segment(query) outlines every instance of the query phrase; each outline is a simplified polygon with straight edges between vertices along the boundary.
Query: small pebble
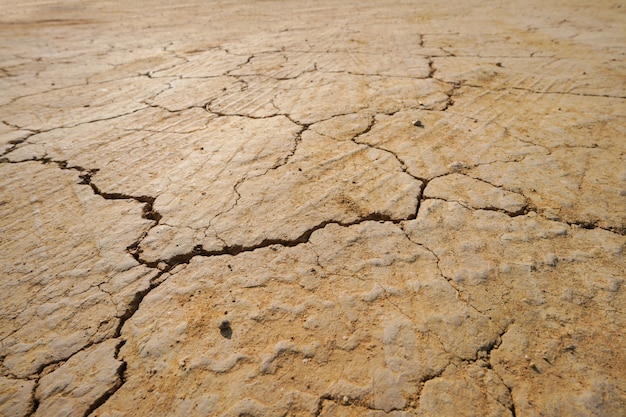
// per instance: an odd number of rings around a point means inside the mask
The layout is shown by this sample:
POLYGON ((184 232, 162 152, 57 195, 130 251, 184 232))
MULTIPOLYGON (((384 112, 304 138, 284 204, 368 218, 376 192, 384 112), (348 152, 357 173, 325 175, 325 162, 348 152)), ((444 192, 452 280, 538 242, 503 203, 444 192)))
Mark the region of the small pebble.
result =
POLYGON ((228 320, 222 320, 222 321, 219 326, 220 332, 221 335, 225 338, 230 339, 232 336, 233 331, 228 320))

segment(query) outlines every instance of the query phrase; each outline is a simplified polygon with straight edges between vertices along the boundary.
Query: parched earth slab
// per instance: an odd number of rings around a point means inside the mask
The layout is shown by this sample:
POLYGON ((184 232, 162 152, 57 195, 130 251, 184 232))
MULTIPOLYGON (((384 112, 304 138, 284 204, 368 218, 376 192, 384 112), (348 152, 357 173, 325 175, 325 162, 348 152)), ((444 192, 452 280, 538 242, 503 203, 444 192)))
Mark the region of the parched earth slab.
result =
POLYGON ((36 385, 36 381, 32 380, 17 380, 13 378, 0 377, 0 409, 4 415, 11 416, 25 416, 32 412, 35 405, 33 391, 36 385))
POLYGON ((543 95, 521 91, 483 91, 473 88, 462 88, 454 94, 454 106, 444 113, 419 110, 402 111, 391 116, 377 115, 370 131, 356 137, 355 141, 393 152, 405 165, 410 175, 428 180, 453 173, 461 173, 500 188, 504 191, 517 193, 528 199, 534 208, 552 219, 572 223, 595 225, 623 233, 626 222, 623 210, 614 210, 625 205, 625 178, 623 145, 619 140, 624 130, 624 100, 607 97, 587 97, 555 95, 543 95), (413 126, 418 120, 423 127, 413 126))
POLYGON ((513 88, 544 93, 563 94, 569 93, 578 95, 616 97, 626 97, 626 89, 623 84, 613 83, 612 80, 620 77, 624 70, 623 63, 617 60, 602 61, 594 60, 581 60, 574 58, 486 57, 435 57, 432 62, 438 79, 449 82, 455 82, 497 90, 513 88), (564 73, 575 74, 570 78, 562 77, 564 73))
POLYGON ((98 120, 113 118, 125 113, 129 113, 147 107, 142 101, 153 97, 164 90, 163 82, 145 77, 141 78, 134 77, 94 84, 71 86, 17 98, 3 112, 3 120, 22 128, 38 131, 44 131, 60 127, 69 127, 98 120))
POLYGON ((424 386, 420 399, 420 411, 419 416, 437 416, 446 415, 468 416, 512 417, 513 403, 510 392, 496 373, 490 367, 489 362, 481 358, 474 364, 464 367, 450 366, 439 378, 428 381, 424 386))
POLYGON ((285 79, 296 78, 304 72, 318 70, 324 72, 338 73, 343 72, 358 75, 376 75, 419 78, 427 78, 430 71, 428 59, 424 56, 415 56, 403 49, 404 55, 391 55, 388 60, 380 60, 378 55, 364 52, 350 52, 346 60, 345 52, 317 51, 284 52, 279 54, 269 53, 251 57, 250 64, 229 72, 232 75, 256 75, 278 79, 285 79))
POLYGON ((13 160, 44 158, 66 161, 69 166, 83 167, 90 170, 90 183, 106 195, 145 197, 154 199, 154 208, 162 218, 159 228, 151 230, 142 247, 144 259, 151 260, 165 258, 190 251, 195 244, 193 239, 176 239, 173 250, 168 250, 169 237, 159 233, 164 228, 175 228, 178 235, 192 229, 202 235, 215 217, 231 208, 238 198, 235 186, 246 178, 260 175, 285 163, 295 150, 298 133, 303 129, 282 115, 261 120, 235 116, 217 118, 199 109, 190 109, 176 114, 159 110, 145 110, 119 119, 111 125, 100 122, 95 125, 104 129, 94 134, 94 126, 80 126, 40 134, 8 156, 13 160), (78 139, 81 145, 71 146, 78 139))
MULTIPOLYGON (((626 238, 600 229, 588 230, 541 218, 534 213, 513 217, 495 211, 471 210, 458 204, 437 200, 426 200, 417 219, 402 224, 411 240, 431 250, 437 257, 442 273, 476 309, 496 323, 508 326, 500 345, 491 351, 489 364, 510 390, 517 414, 534 415, 545 412, 551 415, 617 415, 626 403, 623 394, 626 386, 621 375, 626 371, 626 358, 622 347, 625 341, 620 329, 626 323, 621 307, 625 303, 623 288, 625 270, 624 257, 626 238), (435 231, 446 230, 445 237, 435 231), (544 395, 548 390, 555 395, 544 395)), ((442 392, 455 392, 453 384, 442 392)), ((430 395, 419 400, 432 402, 430 395)))
POLYGON ((127 341, 119 354, 128 364, 125 384, 94 414, 101 416, 123 415, 129 413, 171 415, 183 412, 190 415, 277 415, 288 413, 314 416, 325 400, 388 412, 414 406, 421 382, 441 373, 452 360, 475 360, 477 352, 495 344, 501 330, 486 317, 458 298, 456 290, 440 275, 435 256, 408 240, 403 231, 391 223, 367 222, 349 227, 330 225, 312 234, 310 242, 294 247, 272 246, 235 256, 197 257, 149 294, 140 308, 124 328, 123 336, 127 341))
POLYGON ((123 362, 114 358, 120 340, 110 339, 90 347, 83 351, 76 354, 58 368, 43 376, 39 381, 36 391, 37 409, 33 416, 70 415, 87 415, 93 406, 108 394, 114 391, 122 384, 121 374, 125 366, 123 362))
POLYGON ((347 224, 370 218, 391 219, 404 219, 414 216, 421 193, 421 182, 403 172, 400 164, 394 156, 380 150, 348 142, 338 142, 312 132, 305 132, 296 152, 287 164, 266 174, 243 182, 237 187, 238 201, 229 211, 219 215, 213 224, 214 239, 208 234, 203 246, 205 250, 220 249, 220 243, 229 246, 253 247, 267 241, 297 241, 306 236, 309 231, 331 222, 347 224))
POLYGON ((407 107, 418 107, 420 102, 438 109, 444 108, 449 96, 445 93, 452 88, 448 84, 432 79, 426 79, 402 77, 385 77, 378 75, 357 75, 349 73, 330 73, 315 71, 305 72, 294 78, 281 79, 267 78, 242 78, 247 81, 248 87, 242 91, 224 95, 209 104, 207 108, 217 113, 234 115, 239 114, 255 117, 265 117, 276 114, 288 114, 295 120, 303 124, 311 124, 337 115, 357 112, 364 109, 377 113, 391 113, 407 107), (341 94, 342 100, 336 99, 341 94))
POLYGON ((424 198, 435 198, 450 201, 455 201, 462 205, 476 209, 499 210, 512 214, 519 214, 528 209, 528 204, 526 200, 522 195, 501 189, 492 185, 458 173, 454 173, 444 176, 438 177, 430 181, 424 191, 424 198))
POLYGON ((1 283, 0 353, 3 374, 19 378, 31 377, 50 364, 65 360, 87 346, 114 336, 136 293, 149 288, 151 279, 156 275, 154 271, 139 264, 125 249, 148 230, 153 222, 142 218, 143 204, 133 201, 108 201, 97 195, 87 186, 81 184, 77 172, 59 169, 54 163, 46 165, 36 162, 1 165, 0 211, 3 222, 0 244, 2 255, 0 264, 4 277, 1 283))
POLYGON ((0 5, 0 290, 0 416, 82 415, 366 416, 370 417, 461 416, 622 416, 626 405, 624 338, 624 259, 626 212, 624 53, 625 16, 622 5, 607 0, 464 2, 293 2, 153 1, 148 8, 139 2, 68 2, 62 0, 0 5))
POLYGON ((340 142, 304 129, 283 116, 256 119, 238 116, 213 117, 202 110, 190 109, 173 115, 169 112, 152 109, 121 117, 110 125, 101 122, 38 134, 7 156, 16 161, 38 158, 67 161, 68 165, 91 170, 90 181, 103 194, 154 198, 153 208, 160 216, 159 226, 151 229, 139 246, 141 260, 152 263, 189 253, 198 245, 209 251, 219 251, 226 247, 251 247, 266 241, 284 241, 297 240, 310 230, 328 222, 350 223, 365 218, 383 218, 404 219, 415 215, 422 183, 403 172, 403 168, 393 155, 385 151, 347 141, 340 142), (103 126, 103 131, 93 134, 94 126, 103 126), (145 129, 135 124, 151 122, 145 129))

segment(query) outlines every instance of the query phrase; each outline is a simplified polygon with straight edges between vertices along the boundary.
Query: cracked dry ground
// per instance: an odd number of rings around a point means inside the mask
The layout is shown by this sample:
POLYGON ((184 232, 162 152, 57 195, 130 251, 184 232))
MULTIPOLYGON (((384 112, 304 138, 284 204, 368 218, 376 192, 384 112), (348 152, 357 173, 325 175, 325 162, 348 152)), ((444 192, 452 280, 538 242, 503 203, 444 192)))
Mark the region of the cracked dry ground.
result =
POLYGON ((626 408, 625 265, 626 223, 626 66, 626 6, 617 1, 526 2, 378 2, 151 2, 32 2, 27 5, 10 2, 1 4, 0 35, 0 416, 623 416, 626 408))

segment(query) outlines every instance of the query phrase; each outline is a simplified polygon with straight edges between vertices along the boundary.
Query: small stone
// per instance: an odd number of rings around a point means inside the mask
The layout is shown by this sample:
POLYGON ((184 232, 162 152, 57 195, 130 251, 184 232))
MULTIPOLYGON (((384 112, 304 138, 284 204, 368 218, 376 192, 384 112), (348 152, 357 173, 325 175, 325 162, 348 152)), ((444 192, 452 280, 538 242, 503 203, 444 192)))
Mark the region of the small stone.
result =
POLYGON ((452 172, 459 172, 464 170, 468 168, 467 164, 463 163, 465 162, 456 161, 447 166, 452 172))
POLYGON ((228 339, 232 338, 232 329, 229 320, 222 320, 219 326, 220 332, 222 336, 228 339))

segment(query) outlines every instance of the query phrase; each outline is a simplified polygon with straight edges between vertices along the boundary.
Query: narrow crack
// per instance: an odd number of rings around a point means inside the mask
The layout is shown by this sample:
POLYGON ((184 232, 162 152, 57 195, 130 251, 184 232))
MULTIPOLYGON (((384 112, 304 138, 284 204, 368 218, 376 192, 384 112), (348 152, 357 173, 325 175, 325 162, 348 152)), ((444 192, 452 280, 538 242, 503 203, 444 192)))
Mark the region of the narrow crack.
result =
MULTIPOLYGON (((290 160, 295 154, 297 151, 298 147, 302 140, 302 136, 308 129, 309 131, 310 124, 303 124, 293 120, 292 118, 287 115, 283 115, 289 120, 296 125, 300 126, 300 130, 295 135, 292 149, 289 152, 282 160, 278 162, 271 167, 256 175, 250 176, 245 175, 237 181, 233 187, 233 191, 236 195, 235 200, 231 206, 214 216, 209 222, 206 228, 207 230, 213 227, 213 222, 220 216, 229 212, 237 206, 241 198, 241 195, 238 190, 241 185, 249 179, 261 177, 265 175, 270 171, 278 169, 283 166, 287 165, 290 160)), ((216 232, 216 237, 226 246, 225 242, 216 232)), ((266 118, 277 117, 277 115, 272 116, 261 117, 266 118)), ((238 116, 239 117, 247 117, 245 116, 238 116)))
POLYGON ((436 71, 436 70, 434 67, 434 62, 431 56, 429 56, 427 57, 428 61, 428 65, 429 71, 427 78, 430 78, 435 79, 434 75, 436 71))
POLYGON ((444 107, 441 111, 445 112, 446 111, 455 104, 455 101, 453 97, 457 96, 458 90, 462 87, 462 83, 454 83, 451 89, 445 92, 445 93, 448 97, 447 101, 444 107))
POLYGON ((487 92, 497 92, 515 90, 528 92, 534 94, 562 95, 585 97, 614 98, 612 99, 626 99, 626 96, 621 96, 606 94, 601 94, 581 93, 561 91, 539 91, 527 88, 521 87, 509 86, 498 88, 493 89, 483 85, 471 84, 463 81, 462 85, 468 87, 482 89, 487 92))
MULTIPOLYGON (((405 219, 406 220, 412 220, 417 218, 423 197, 424 190, 429 181, 429 180, 414 175, 408 171, 408 167, 404 160, 396 153, 388 149, 382 147, 369 144, 365 142, 360 142, 358 139, 371 131, 377 123, 376 115, 373 115, 367 127, 361 132, 355 135, 351 140, 353 143, 366 146, 392 155, 399 163, 402 171, 416 180, 420 182, 420 191, 417 197, 416 209, 415 213, 405 219)), ((388 116, 393 116, 400 110, 390 113, 378 113, 380 114, 384 114, 388 116)))
POLYGON ((401 222, 396 225, 404 234, 407 239, 412 243, 422 248, 431 253, 434 257, 436 261, 436 267, 439 272, 440 276, 446 280, 449 284, 456 292, 461 300, 471 309, 478 314, 491 320, 489 316, 479 310, 472 304, 468 301, 468 297, 462 290, 458 288, 453 279, 445 275, 440 265, 441 260, 434 250, 423 244, 412 240, 410 236, 408 231, 404 228, 404 224, 401 222))
MULTIPOLYGON (((77 123, 72 125, 65 125, 57 126, 47 129, 37 130, 24 127, 15 126, 19 129, 33 132, 33 135, 28 136, 30 137, 36 134, 45 133, 61 129, 69 129, 88 124, 92 124, 98 122, 112 120, 126 116, 145 110, 154 106, 146 105, 145 107, 141 107, 137 109, 121 114, 118 114, 113 116, 95 119, 77 123)), ((4 156, 10 152, 6 152, 1 156, 4 156)))
MULTIPOLYGON (((521 87, 509 87, 501 89, 495 91, 497 91, 510 89, 515 90, 526 91, 535 94, 547 94, 566 95, 570 95, 586 97, 594 97, 609 98, 622 99, 626 99, 626 96, 618 96, 607 94, 601 94, 581 93, 571 92, 549 91, 538 91, 521 87)), ((478 87, 487 89, 483 86, 482 86, 478 86, 478 87)))
POLYGON ((578 221, 563 221, 570 226, 577 227, 590 230, 599 229, 622 236, 626 236, 626 225, 606 227, 599 226, 599 220, 588 221, 590 220, 582 220, 578 221))
POLYGON ((0 154, 0 162, 2 162, 6 159, 4 157, 18 148, 21 144, 25 142, 31 137, 39 133, 39 132, 27 130, 28 129, 19 129, 21 130, 25 130, 31 132, 24 137, 24 138, 12 140, 7 143, 12 146, 10 146, 10 147, 0 154))
MULTIPOLYGON (((600 220, 556 220, 546 216, 543 209, 532 204, 531 200, 519 191, 509 189, 504 186, 495 184, 479 177, 472 176, 467 173, 462 173, 471 178, 485 183, 502 190, 520 195, 525 199, 525 204, 524 208, 517 212, 508 212, 500 209, 488 207, 484 208, 479 208, 467 207, 458 201, 450 200, 459 204, 468 209, 475 210, 479 209, 496 211, 500 211, 512 217, 524 215, 532 212, 545 219, 562 223, 572 226, 590 230, 599 229, 622 236, 626 236, 626 225, 604 227, 599 225, 600 220)), ((490 163, 480 164, 481 165, 488 165, 499 162, 506 163, 506 161, 495 161, 490 163)), ((436 198, 440 200, 449 201, 441 198, 436 198)), ((431 197, 423 199, 436 199, 431 197)))
POLYGON ((503 338, 505 334, 509 331, 511 327, 514 323, 514 320, 511 320, 500 333, 497 342, 487 350, 485 351, 486 355, 486 360, 488 364, 490 369, 496 374, 502 383, 506 388, 511 398, 511 405, 507 407, 507 406, 503 404, 496 398, 492 397, 495 401, 501 404, 511 412, 512 417, 516 417, 515 402, 513 396, 512 387, 506 384, 501 376, 493 367, 491 360, 491 353, 495 350, 499 349, 503 342, 503 338))
POLYGON ((143 262, 143 264, 149 267, 155 267, 161 262, 165 262, 169 267, 164 271, 168 271, 177 266, 183 264, 188 264, 191 259, 196 256, 210 257, 224 255, 231 255, 235 256, 244 252, 251 252, 274 245, 279 245, 285 247, 294 247, 309 242, 310 236, 316 231, 324 228, 330 224, 336 224, 343 227, 347 227, 360 224, 369 221, 378 221, 382 222, 389 221, 394 223, 398 223, 406 219, 392 219, 390 216, 378 213, 372 213, 350 222, 343 222, 335 220, 325 220, 314 226, 308 229, 299 236, 293 239, 286 240, 282 239, 267 238, 257 244, 248 246, 238 245, 228 245, 219 250, 208 251, 203 249, 201 245, 197 245, 193 250, 187 253, 177 255, 169 259, 150 262, 143 262))
MULTIPOLYGON (((125 382, 125 373, 127 366, 126 362, 120 360, 120 364, 116 370, 118 378, 115 384, 94 401, 85 412, 82 416, 86 417, 93 413, 93 412, 107 401, 125 382)), ((114 354, 114 358, 119 360, 118 358, 121 347, 125 344, 125 340, 120 340, 118 344, 116 345, 114 354)))
POLYGON ((476 207, 472 206, 461 200, 447 199, 440 197, 423 197, 423 200, 435 200, 453 203, 455 203, 461 206, 466 209, 474 211, 492 211, 501 213, 513 218, 514 217, 522 216, 532 212, 536 213, 536 210, 529 206, 525 205, 517 211, 510 211, 498 207, 490 206, 476 207))
POLYGON ((26 416, 30 416, 34 415, 39 407, 40 403, 38 398, 37 397, 36 392, 39 386, 39 379, 37 379, 33 388, 31 395, 32 403, 31 407, 29 411, 28 410, 26 416))
MULTIPOLYGON (((134 196, 122 193, 109 193, 100 190, 92 180, 92 176, 99 170, 91 170, 78 176, 82 179, 79 184, 89 185, 95 194, 100 196, 107 200, 134 200, 138 202, 144 203, 143 213, 142 217, 149 220, 155 221, 154 226, 158 225, 162 217, 153 207, 156 198, 149 196, 134 196)), ((86 171, 79 167, 70 167, 67 169, 77 169, 82 172, 86 171)))
POLYGON ((47 369, 53 367, 56 369, 76 355, 88 349, 94 345, 100 343, 108 338, 105 339, 95 341, 93 340, 89 341, 83 346, 79 349, 65 357, 42 364, 38 366, 38 367, 28 378, 32 379, 36 379, 38 381, 44 372, 47 374, 53 371, 55 369, 47 369))
MULTIPOLYGON (((424 80, 432 78, 430 73, 426 76, 397 75, 383 74, 379 72, 373 73, 361 73, 348 70, 317 70, 317 72, 324 74, 346 74, 354 76, 365 77, 391 78, 419 80, 424 80)), ((310 72, 314 72, 314 70, 309 71, 303 71, 303 73, 310 72)), ((287 79, 292 79, 290 78, 284 78, 287 79)), ((280 80, 282 79, 278 78, 280 80)))

